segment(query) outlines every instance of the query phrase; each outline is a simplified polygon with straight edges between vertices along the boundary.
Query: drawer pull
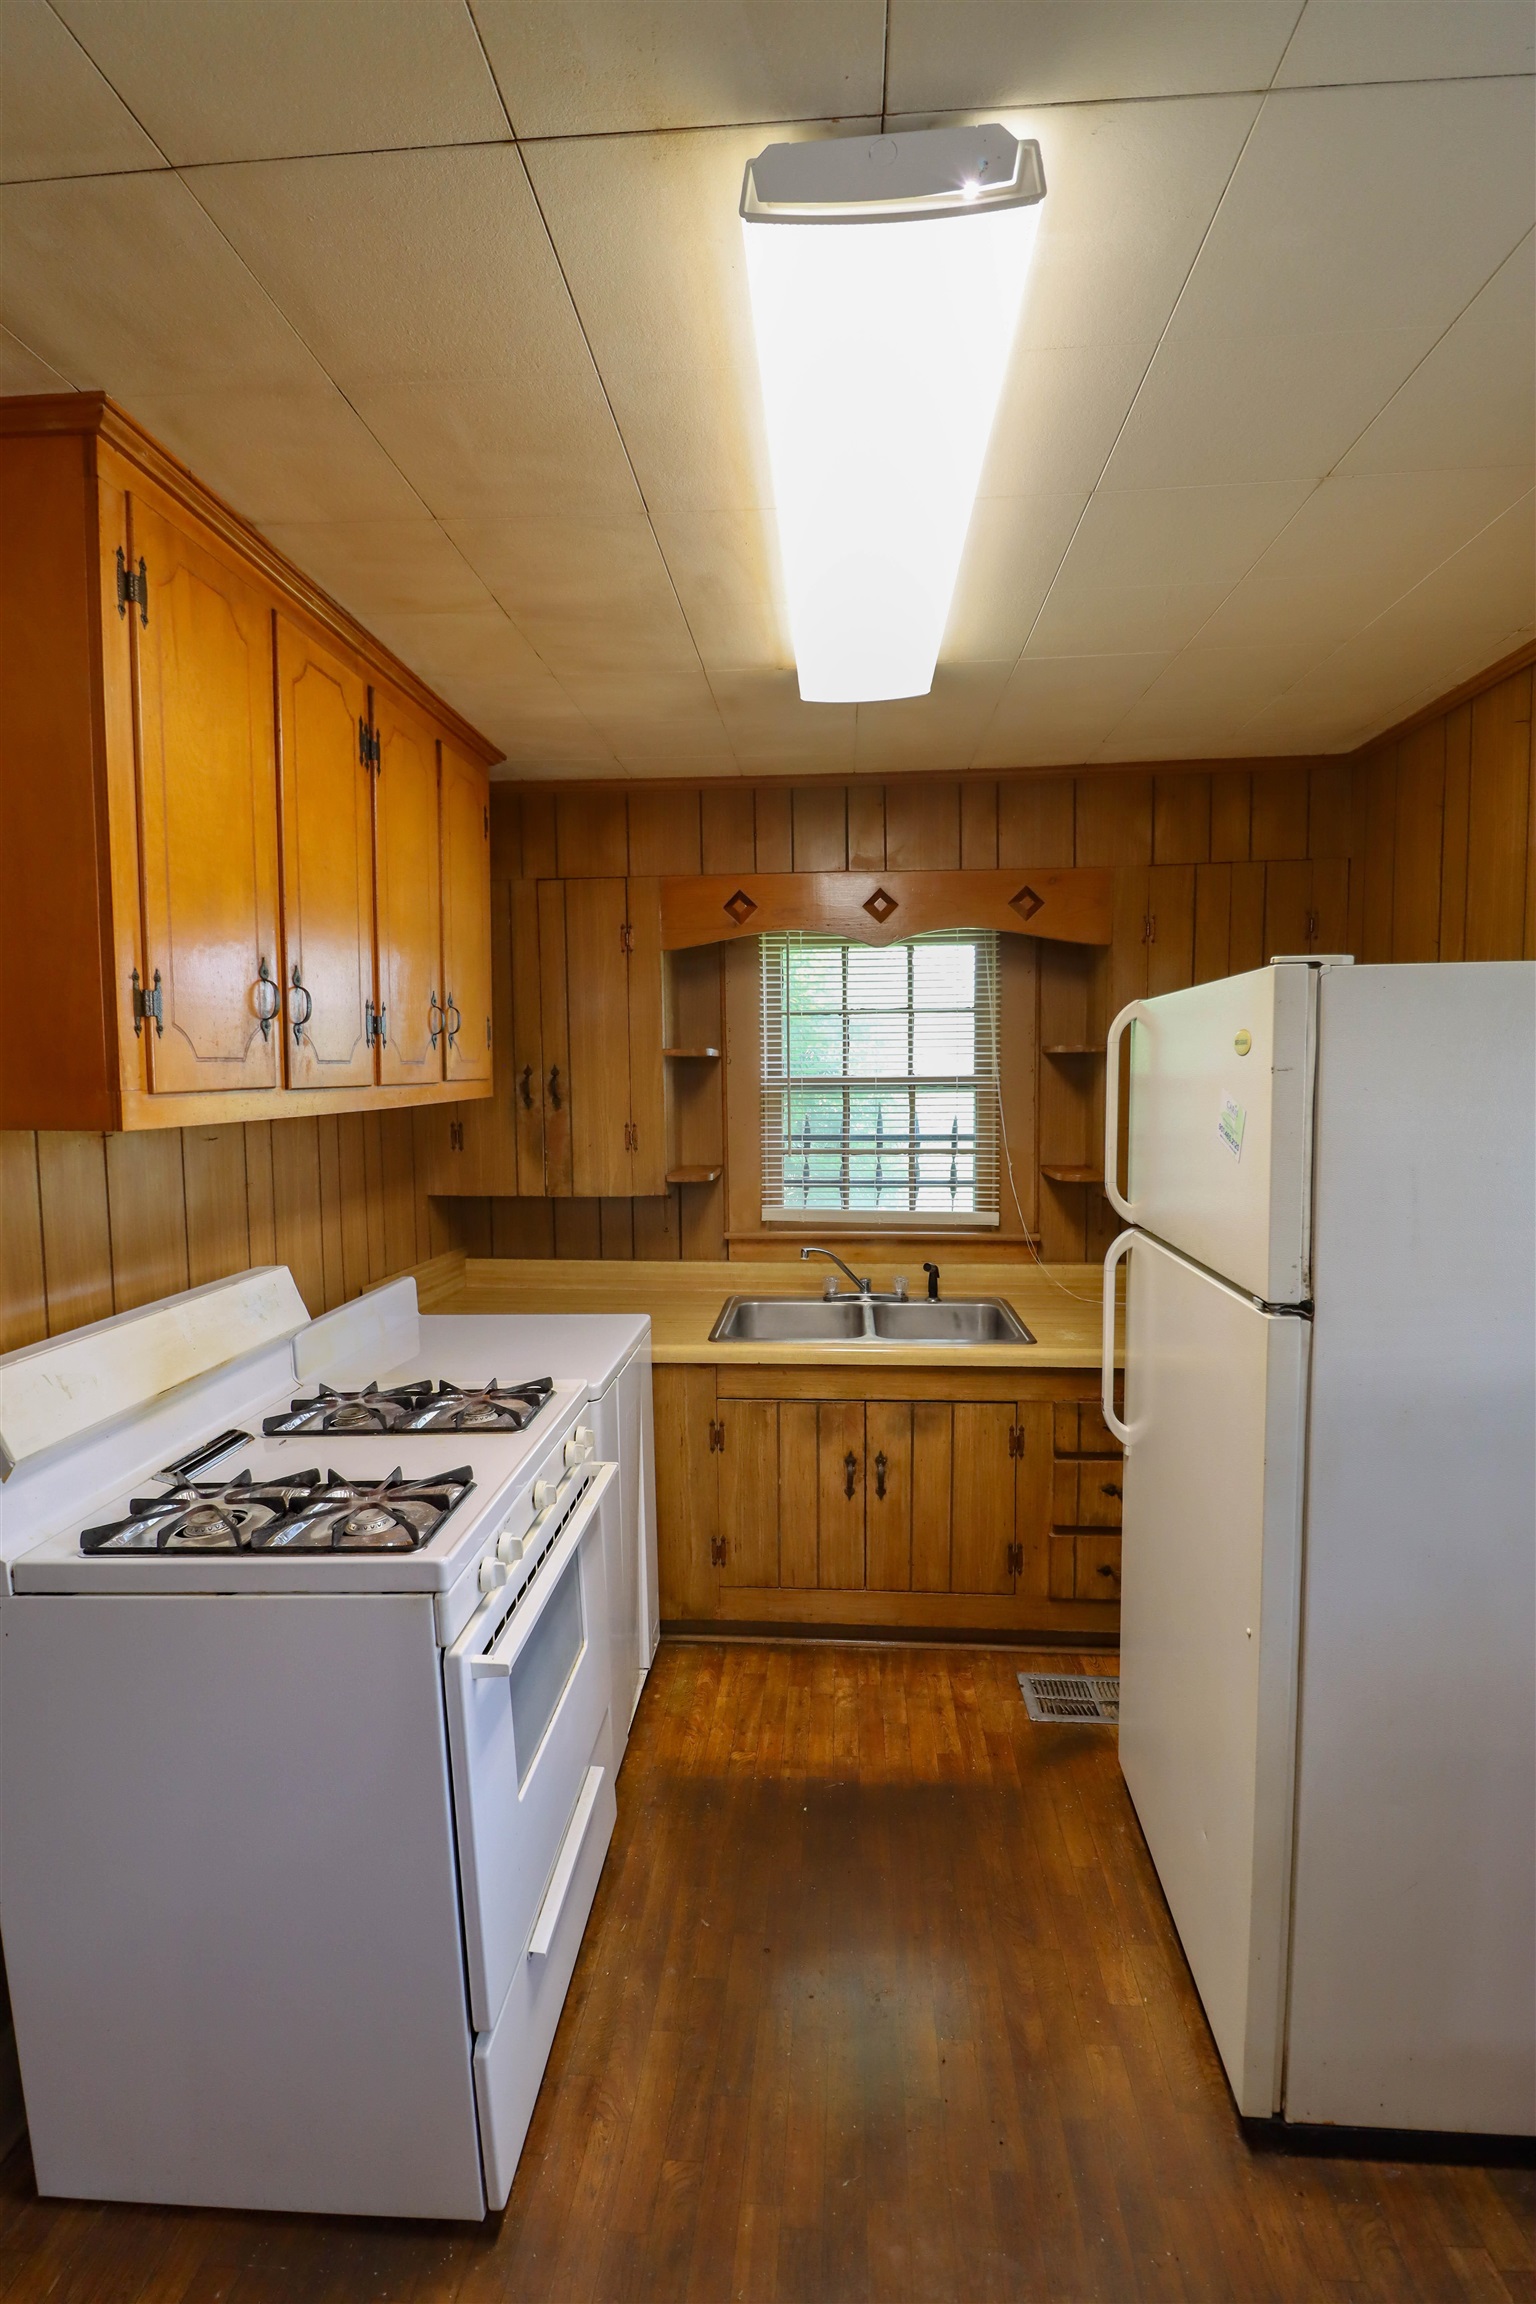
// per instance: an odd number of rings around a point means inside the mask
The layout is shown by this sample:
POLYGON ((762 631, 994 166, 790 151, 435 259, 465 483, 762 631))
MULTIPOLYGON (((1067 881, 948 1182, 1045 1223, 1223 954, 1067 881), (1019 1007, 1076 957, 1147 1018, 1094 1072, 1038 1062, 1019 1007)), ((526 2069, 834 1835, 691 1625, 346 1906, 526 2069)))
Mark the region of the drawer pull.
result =
POLYGON ((884 1501, 886 1494, 887 1457, 883 1452, 878 1452, 874 1459, 874 1464, 876 1479, 876 1497, 884 1501))
POLYGON ((549 1956, 606 1771, 595 1764, 588 1769, 560 1847, 556 1862, 528 1946, 528 1957, 533 1960, 549 1956))
POLYGON ((854 1496, 859 1463, 857 1455, 850 1449, 843 1460, 845 1476, 845 1496, 851 1501, 854 1496))

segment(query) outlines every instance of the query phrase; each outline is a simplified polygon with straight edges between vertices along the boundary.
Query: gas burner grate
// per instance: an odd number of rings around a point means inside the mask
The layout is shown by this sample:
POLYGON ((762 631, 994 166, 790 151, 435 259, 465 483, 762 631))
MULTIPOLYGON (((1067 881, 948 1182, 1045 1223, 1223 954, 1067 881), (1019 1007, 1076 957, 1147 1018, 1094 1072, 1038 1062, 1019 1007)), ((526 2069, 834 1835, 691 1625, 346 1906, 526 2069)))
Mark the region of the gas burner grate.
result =
POLYGON ((382 1390, 375 1381, 358 1390, 337 1390, 320 1381, 313 1395, 294 1398, 287 1410, 264 1418, 263 1431, 268 1437, 322 1434, 372 1435, 409 1432, 523 1430, 533 1421, 553 1393, 553 1380, 542 1376, 517 1385, 502 1385, 494 1380, 482 1386, 460 1386, 444 1380, 421 1380, 382 1390))
POLYGON ((1068 1675, 1019 1672, 1017 1676, 1030 1720, 1038 1722, 1069 1722, 1091 1724, 1118 1724, 1120 1683, 1118 1675, 1068 1675))
POLYGON ((79 1541, 83 1555, 132 1554, 162 1557, 189 1552, 351 1551, 372 1553, 419 1550, 474 1485, 471 1466, 407 1481, 398 1467, 383 1481, 359 1481, 316 1468, 278 1480, 255 1482, 247 1470, 226 1483, 183 1483, 161 1497, 131 1499, 127 1517, 82 1531, 79 1541))

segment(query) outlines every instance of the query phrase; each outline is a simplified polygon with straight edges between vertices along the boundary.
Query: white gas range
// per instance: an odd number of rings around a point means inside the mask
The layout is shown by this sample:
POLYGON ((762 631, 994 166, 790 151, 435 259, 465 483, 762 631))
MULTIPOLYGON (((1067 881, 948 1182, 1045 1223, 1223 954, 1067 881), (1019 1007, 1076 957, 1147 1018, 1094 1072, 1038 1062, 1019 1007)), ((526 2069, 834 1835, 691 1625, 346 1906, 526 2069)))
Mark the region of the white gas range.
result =
POLYGON ((392 2215, 477 2217, 506 2199, 615 1818, 614 1777, 650 1647, 609 1392, 526 1365, 515 1321, 418 1320, 409 1281, 310 1326, 287 1274, 254 1273, 0 1362, 0 1444, 14 1465, 0 1498, 8 1577, 0 1690, 0 1917, 39 2189, 74 2196, 392 2215))

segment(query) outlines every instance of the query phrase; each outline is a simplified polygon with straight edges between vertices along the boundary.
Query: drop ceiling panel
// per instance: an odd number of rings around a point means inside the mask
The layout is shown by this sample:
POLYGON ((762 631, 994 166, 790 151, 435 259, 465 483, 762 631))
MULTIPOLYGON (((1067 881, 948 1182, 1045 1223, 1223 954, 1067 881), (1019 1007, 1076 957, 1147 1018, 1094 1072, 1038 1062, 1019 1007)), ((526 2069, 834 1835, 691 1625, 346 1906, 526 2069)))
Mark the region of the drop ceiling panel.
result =
POLYGON ((518 136, 535 138, 689 128, 802 118, 835 118, 880 111, 885 0, 755 0, 709 0, 576 0, 576 5, 554 0, 469 0, 518 136))
POLYGON ((265 530, 279 547, 370 627, 399 614, 482 614, 492 604, 487 590, 434 520, 416 520, 268 523, 265 530))
POLYGON ((1231 585, 1244 575, 1305 500, 1309 490, 1300 485, 1254 484, 1176 488, 1100 489, 1090 504, 1063 564, 1063 577, 1077 590, 1090 586, 1178 584, 1231 585))
POLYGON ((653 532, 642 515, 623 523, 517 522, 500 519, 452 521, 448 529, 465 559, 551 668, 563 679, 594 680, 611 673, 676 672, 698 674, 698 657, 653 532))
POLYGON ((854 772, 858 709, 852 705, 802 704, 794 670, 753 667, 712 668, 709 681, 734 753, 745 773, 850 773, 854 772))
POLYGON ((0 193, 5 258, 0 287, 0 316, 38 354, 79 387, 105 388, 130 408, 148 393, 188 391, 215 381, 303 391, 324 380, 307 349, 178 177, 163 173, 12 185, 0 193))
POLYGON ((996 711, 977 748, 973 765, 994 768, 1091 759, 1111 728, 1154 681, 1168 660, 1163 654, 1124 654, 1090 658, 1022 657, 1009 676, 996 711))
POLYGON ((1085 0, 891 0, 887 108, 891 113, 1188 94, 1266 88, 1300 14, 1299 0, 1085 0))
POLYGON ((771 519, 755 508, 744 511, 658 512, 654 517, 655 534, 693 642, 704 665, 784 667, 793 663, 771 519))
POLYGON ((1523 0, 1412 0, 1412 4, 1383 5, 1381 0, 1309 0, 1275 77, 1277 86, 1431 79, 1530 72, 1536 64, 1536 12, 1523 0))
POLYGON ((32 351, 8 330, 0 328, 0 393, 9 396, 60 392, 69 388, 67 379, 32 351))
POLYGON ((1509 466, 1532 460, 1536 437, 1536 266, 1529 234, 1354 443, 1339 467, 1345 473, 1429 471, 1509 466))
POLYGON ((1040 494, 980 498, 974 508, 942 651, 945 663, 1013 661, 1024 646, 1084 511, 1087 490, 1071 495, 1040 494))
POLYGON ((8 181, 164 167, 164 157, 46 0, 6 0, 0 11, 0 180, 8 181))
POLYGON ((304 391, 249 387, 228 379, 196 392, 146 392, 133 397, 133 414, 221 496, 255 524, 400 519, 420 522, 428 508, 340 392, 318 372, 304 391))
POLYGON ((464 0, 218 0, 59 0, 58 12, 166 154, 177 165, 322 153, 360 152, 506 137, 510 132, 464 0))
POLYGON ((376 627, 380 639, 428 680, 471 679, 495 684, 522 695, 531 707, 556 709, 568 701, 548 667, 505 612, 493 602, 481 609, 442 614, 394 613, 381 620, 376 627))
POLYGON ((861 704, 857 708, 856 768, 863 773, 932 767, 935 771, 968 767, 994 715, 1012 670, 1011 662, 992 664, 939 664, 930 694, 910 701, 861 704))
POLYGON ((1101 656, 1118 648, 1140 653, 1169 653, 1185 646, 1201 629, 1227 596, 1226 585, 1163 583, 1121 587, 1064 575, 1052 589, 1029 639, 1032 656, 1101 656))

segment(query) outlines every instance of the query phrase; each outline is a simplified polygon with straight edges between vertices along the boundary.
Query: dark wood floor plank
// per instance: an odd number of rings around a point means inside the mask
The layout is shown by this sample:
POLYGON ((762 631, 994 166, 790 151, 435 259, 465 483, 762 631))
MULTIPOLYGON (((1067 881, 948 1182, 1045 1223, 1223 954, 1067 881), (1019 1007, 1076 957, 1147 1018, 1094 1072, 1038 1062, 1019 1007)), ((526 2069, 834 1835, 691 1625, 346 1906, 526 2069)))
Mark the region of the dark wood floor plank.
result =
POLYGON ((1118 1769, 1112 1732, 1030 1724, 1015 1684, 1020 1666, 1097 1670, 1106 1659, 979 1650, 677 1642, 657 1657, 619 1781, 619 1820, 507 2212, 473 2228, 99 2206, 38 2199, 24 2149, 0 2169, 0 2304, 638 2304, 1312 2304, 1536 2304, 1531 2169, 1328 2158, 1249 2134, 1239 2122, 1118 1769))

